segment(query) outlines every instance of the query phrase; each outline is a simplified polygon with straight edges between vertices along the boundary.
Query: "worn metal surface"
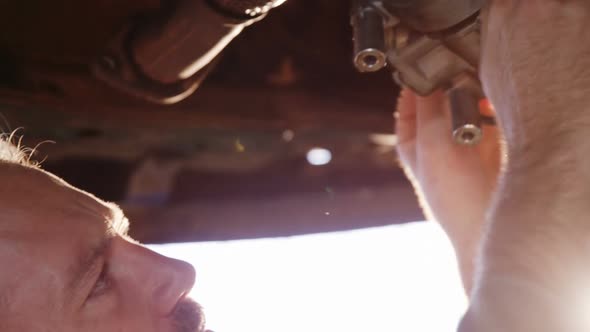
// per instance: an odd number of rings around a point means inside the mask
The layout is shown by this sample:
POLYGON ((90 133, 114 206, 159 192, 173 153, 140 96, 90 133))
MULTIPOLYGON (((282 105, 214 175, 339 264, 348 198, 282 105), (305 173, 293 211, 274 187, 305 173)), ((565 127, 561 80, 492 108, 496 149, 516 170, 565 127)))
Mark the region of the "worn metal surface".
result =
POLYGON ((480 99, 485 98, 478 77, 480 49, 480 30, 479 11, 485 3, 481 0, 354 0, 351 12, 355 44, 354 63, 359 72, 373 72, 389 65, 395 81, 421 95, 428 95, 438 90, 447 91, 450 97, 452 115, 452 126, 451 135, 456 143, 469 146, 477 145, 482 136, 480 111, 478 107, 480 99))

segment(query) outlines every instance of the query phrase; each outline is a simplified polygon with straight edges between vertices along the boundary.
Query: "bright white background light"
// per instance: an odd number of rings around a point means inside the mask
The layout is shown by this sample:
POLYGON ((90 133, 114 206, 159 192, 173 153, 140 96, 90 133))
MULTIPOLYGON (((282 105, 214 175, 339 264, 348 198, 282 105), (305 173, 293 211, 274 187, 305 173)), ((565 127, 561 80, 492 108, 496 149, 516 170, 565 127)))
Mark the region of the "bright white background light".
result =
POLYGON ((216 332, 362 332, 422 332, 455 331, 458 320, 466 308, 466 299, 463 293, 452 248, 439 227, 432 223, 416 223, 402 226, 393 226, 363 230, 288 238, 155 246, 150 246, 161 253, 191 262, 197 268, 197 283, 191 295, 205 307, 209 328, 216 332))
POLYGON ((311 165, 318 166, 329 164, 332 159, 332 155, 330 151, 326 149, 322 148, 313 148, 308 151, 306 156, 307 160, 311 165))

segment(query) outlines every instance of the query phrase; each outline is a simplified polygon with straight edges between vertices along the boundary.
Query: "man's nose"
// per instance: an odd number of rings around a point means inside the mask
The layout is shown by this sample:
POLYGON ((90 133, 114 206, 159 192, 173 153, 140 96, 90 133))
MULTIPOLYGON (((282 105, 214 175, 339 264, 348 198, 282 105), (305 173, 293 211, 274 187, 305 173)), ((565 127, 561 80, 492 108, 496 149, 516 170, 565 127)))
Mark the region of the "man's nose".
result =
POLYGON ((155 281, 152 296, 154 307, 160 315, 168 315, 173 311, 176 305, 183 297, 187 295, 194 285, 195 281, 195 270, 192 265, 186 262, 154 254, 159 256, 158 263, 153 265, 155 281))
POLYGON ((121 260, 120 265, 128 267, 125 270, 131 278, 128 287, 135 289, 145 295, 141 297, 150 302, 149 304, 155 314, 164 316, 170 314, 174 309, 177 304, 192 288, 195 282, 195 270, 192 265, 186 262, 166 257, 139 245, 125 241, 116 241, 121 245, 118 256, 121 260))

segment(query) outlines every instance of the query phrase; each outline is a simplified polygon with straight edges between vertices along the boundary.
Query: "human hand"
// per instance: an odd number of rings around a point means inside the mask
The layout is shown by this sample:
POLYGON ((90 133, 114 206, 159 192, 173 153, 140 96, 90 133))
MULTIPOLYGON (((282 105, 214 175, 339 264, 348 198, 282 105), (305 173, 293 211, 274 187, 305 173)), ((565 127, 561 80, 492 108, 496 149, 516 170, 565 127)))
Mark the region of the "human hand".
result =
POLYGON ((508 153, 516 157, 526 149, 534 148, 544 155, 548 148, 579 147, 582 139, 586 143, 590 128, 578 124, 590 122, 589 104, 590 100, 590 44, 588 37, 590 29, 590 2, 586 0, 526 0, 491 0, 482 12, 482 55, 480 73, 485 93, 495 107, 506 141, 508 153))
POLYGON ((449 237, 456 251, 466 292, 470 290, 472 281, 474 260, 481 238, 484 216, 494 189, 499 169, 500 157, 499 133, 497 127, 483 126, 484 134, 482 140, 477 146, 464 146, 456 144, 452 138, 449 102, 445 94, 439 91, 427 97, 421 97, 408 90, 404 90, 398 103, 396 130, 398 138, 397 150, 404 169, 416 190, 427 218, 438 221, 449 237))
POLYGON ((469 310, 461 323, 460 332, 505 331, 589 331, 590 285, 590 253, 587 244, 590 240, 590 229, 588 225, 590 191, 588 185, 590 178, 589 158, 590 114, 587 106, 590 99, 590 45, 587 34, 590 29, 590 2, 583 0, 491 0, 483 14, 481 78, 486 93, 494 105, 506 140, 507 163, 499 182, 497 193, 490 208, 488 228, 480 258, 469 310))

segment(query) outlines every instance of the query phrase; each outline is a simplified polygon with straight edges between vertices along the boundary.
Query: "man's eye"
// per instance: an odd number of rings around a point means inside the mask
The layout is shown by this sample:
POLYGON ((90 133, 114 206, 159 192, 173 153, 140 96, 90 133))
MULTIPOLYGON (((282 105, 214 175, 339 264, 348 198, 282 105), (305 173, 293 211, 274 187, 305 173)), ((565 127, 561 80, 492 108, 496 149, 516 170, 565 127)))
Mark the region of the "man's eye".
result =
POLYGON ((100 296, 107 292, 110 288, 111 284, 111 281, 108 275, 108 266, 105 264, 102 269, 100 274, 90 294, 89 295, 89 299, 100 296))

